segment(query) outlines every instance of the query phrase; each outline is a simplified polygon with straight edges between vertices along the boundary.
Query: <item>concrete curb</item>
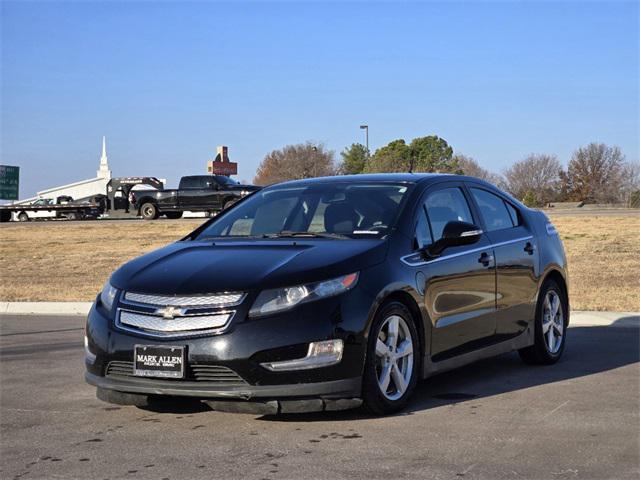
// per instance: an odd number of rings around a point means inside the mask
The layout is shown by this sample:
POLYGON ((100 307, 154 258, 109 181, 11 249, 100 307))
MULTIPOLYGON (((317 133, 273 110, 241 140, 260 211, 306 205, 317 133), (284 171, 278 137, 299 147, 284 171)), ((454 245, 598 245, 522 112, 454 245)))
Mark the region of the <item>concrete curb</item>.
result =
POLYGON ((640 312, 613 312, 591 311, 571 311, 570 326, 611 326, 621 328, 640 328, 640 312))
POLYGON ((21 315, 87 315, 93 302, 0 302, 0 314, 21 315))
MULTIPOLYGON (((11 315, 87 315, 93 302, 0 302, 0 314, 11 315)), ((588 326, 612 326, 622 328, 640 328, 640 312, 610 312, 588 311, 571 311, 571 327, 588 326)))

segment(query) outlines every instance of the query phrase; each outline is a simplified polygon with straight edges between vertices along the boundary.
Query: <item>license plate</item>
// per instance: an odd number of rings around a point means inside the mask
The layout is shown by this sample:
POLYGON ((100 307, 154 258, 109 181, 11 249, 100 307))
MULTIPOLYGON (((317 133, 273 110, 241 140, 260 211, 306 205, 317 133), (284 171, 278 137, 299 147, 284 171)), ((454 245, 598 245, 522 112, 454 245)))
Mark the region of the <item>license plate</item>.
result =
POLYGON ((178 346, 160 346, 136 345, 134 349, 134 375, 148 377, 177 378, 184 378, 184 347, 178 346))

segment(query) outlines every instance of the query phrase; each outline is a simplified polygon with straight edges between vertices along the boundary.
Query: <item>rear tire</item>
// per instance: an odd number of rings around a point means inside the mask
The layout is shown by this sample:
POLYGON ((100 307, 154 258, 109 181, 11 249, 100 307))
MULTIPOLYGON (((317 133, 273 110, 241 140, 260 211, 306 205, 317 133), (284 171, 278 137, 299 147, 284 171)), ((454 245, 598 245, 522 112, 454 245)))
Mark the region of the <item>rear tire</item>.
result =
POLYGON ((9 211, 0 211, 0 222, 9 222, 11 219, 11 212, 9 211))
POLYGON ((66 218, 71 221, 74 221, 78 219, 78 216, 76 212, 70 212, 66 214, 66 218))
POLYGON ((237 200, 230 200, 226 202, 225 202, 223 207, 223 211, 228 209, 235 204, 237 200))
POLYGON ((563 291, 554 280, 547 280, 543 285, 540 292, 536 312, 534 331, 534 344, 518 351, 521 358, 527 364, 549 365, 556 363, 561 357, 565 347, 566 339, 568 314, 568 300, 563 291))
POLYGON ((26 222, 29 221, 29 218, 27 213, 25 212, 20 212, 17 217, 18 221, 22 222, 26 222))
POLYGON ((363 380, 362 396, 365 408, 370 412, 377 415, 384 415, 396 412, 404 408, 416 385, 419 373, 420 360, 420 352, 415 320, 405 305, 399 302, 393 301, 382 306, 377 313, 370 330, 363 380))
POLYGON ((157 207, 154 203, 148 202, 143 204, 140 210, 143 219, 148 220, 153 220, 158 218, 159 214, 157 207))

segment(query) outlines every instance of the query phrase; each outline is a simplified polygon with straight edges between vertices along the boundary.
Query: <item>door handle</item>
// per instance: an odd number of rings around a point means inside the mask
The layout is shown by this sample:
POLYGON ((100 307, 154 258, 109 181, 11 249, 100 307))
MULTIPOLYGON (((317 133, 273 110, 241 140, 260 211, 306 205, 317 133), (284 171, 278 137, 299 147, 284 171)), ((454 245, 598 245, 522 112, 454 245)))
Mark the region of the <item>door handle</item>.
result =
POLYGON ((482 264, 486 267, 489 266, 494 259, 493 255, 488 254, 485 252, 483 252, 480 257, 479 256, 478 262, 482 264))
POLYGON ((533 255, 535 249, 534 245, 530 242, 527 242, 524 248, 524 251, 528 253, 529 255, 533 255))

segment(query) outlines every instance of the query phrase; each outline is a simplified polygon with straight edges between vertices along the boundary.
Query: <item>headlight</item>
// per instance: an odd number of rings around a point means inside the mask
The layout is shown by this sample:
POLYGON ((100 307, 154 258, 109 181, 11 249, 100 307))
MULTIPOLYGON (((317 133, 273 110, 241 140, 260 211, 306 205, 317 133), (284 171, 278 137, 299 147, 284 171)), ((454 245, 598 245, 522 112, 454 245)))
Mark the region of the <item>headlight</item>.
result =
POLYGON ((106 310, 111 311, 117 294, 118 290, 109 283, 111 282, 107 282, 104 287, 100 295, 101 302, 106 310))
POLYGON ((352 288, 356 284, 358 277, 358 273, 354 273, 325 281, 302 285, 264 291, 259 294, 248 315, 255 317, 289 309, 299 304, 340 294, 352 288))

